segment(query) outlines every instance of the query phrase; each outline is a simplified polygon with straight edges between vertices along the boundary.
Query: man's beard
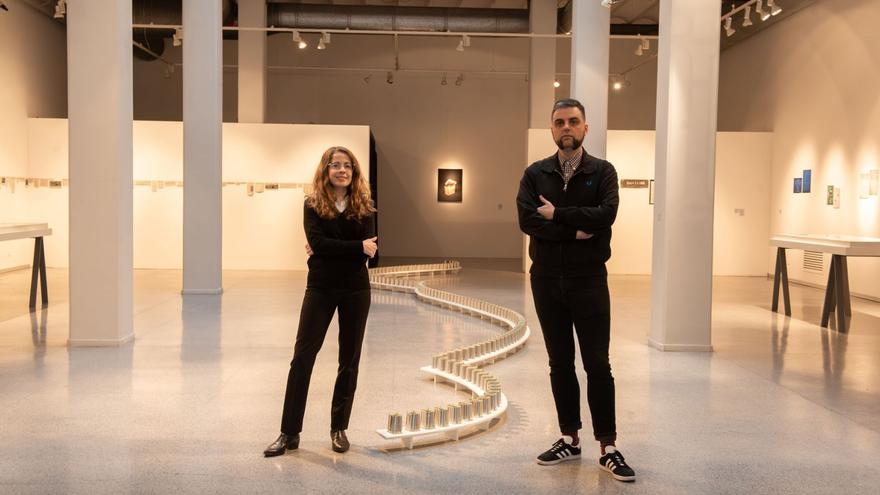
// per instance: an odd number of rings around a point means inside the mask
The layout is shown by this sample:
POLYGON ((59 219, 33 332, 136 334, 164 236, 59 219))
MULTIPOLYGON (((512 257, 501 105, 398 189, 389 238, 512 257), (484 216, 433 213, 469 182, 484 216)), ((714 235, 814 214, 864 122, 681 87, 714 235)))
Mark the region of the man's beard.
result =
POLYGON ((573 136, 564 136, 555 142, 560 150, 569 151, 578 149, 581 145, 583 141, 582 139, 580 140, 573 136), (565 145, 564 142, 565 138, 571 138, 571 145, 569 146, 565 145))

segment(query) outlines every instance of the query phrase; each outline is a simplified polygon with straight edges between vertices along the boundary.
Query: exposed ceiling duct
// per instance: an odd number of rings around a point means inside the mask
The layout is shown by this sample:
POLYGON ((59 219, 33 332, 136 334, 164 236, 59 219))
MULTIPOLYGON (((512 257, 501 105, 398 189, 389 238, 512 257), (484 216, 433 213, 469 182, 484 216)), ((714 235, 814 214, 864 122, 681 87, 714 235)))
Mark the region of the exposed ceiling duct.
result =
POLYGON ((529 33, 529 11, 521 9, 483 9, 461 8, 403 7, 327 5, 295 4, 284 3, 268 3, 267 8, 267 24, 277 27, 300 29, 338 29, 396 31, 476 32, 509 33, 529 33))
MULTIPOLYGON (((282 28, 310 30, 335 29, 390 31, 453 32, 475 32, 524 34, 530 32, 528 9, 492 9, 429 7, 410 7, 367 5, 355 6, 293 3, 268 0, 267 5, 267 25, 282 28)), ((133 0, 132 10, 133 24, 182 25, 182 0, 133 0)), ((135 57, 151 60, 164 52, 165 39, 172 37, 174 30, 134 28, 133 41, 148 48, 152 54, 138 48, 134 50, 135 57)), ((611 25, 611 34, 656 35, 657 25, 616 25, 611 25)), ((558 33, 566 33, 571 31, 571 11, 573 3, 569 0, 558 0, 558 33)), ((237 1, 223 0, 223 26, 237 26, 237 1)), ((53 15, 54 0, 20 0, 47 15, 53 15)), ((224 39, 237 39, 237 31, 224 31, 224 39)))

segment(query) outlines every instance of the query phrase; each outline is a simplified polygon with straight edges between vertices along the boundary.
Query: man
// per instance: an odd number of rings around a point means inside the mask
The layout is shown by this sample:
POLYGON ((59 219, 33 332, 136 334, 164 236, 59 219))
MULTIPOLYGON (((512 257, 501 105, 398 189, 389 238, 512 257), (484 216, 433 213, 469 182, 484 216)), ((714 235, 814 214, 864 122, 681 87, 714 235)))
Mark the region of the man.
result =
POLYGON ((529 255, 532 261, 531 287, 549 358, 551 384, 562 437, 536 459, 539 464, 548 465, 580 458, 581 446, 578 431, 582 426, 580 415, 580 391, 575 368, 575 332, 586 372, 588 385, 587 398, 591 414, 594 437, 600 444, 600 466, 620 481, 635 481, 635 474, 616 447, 615 394, 609 359, 610 325, 610 301, 605 263, 610 257, 611 227, 615 219, 619 202, 617 173, 609 162, 589 155, 581 148, 588 129, 583 105, 575 99, 556 101, 551 116, 551 131, 559 151, 552 156, 534 163, 527 168, 521 180, 517 201, 520 229, 530 236, 529 255))

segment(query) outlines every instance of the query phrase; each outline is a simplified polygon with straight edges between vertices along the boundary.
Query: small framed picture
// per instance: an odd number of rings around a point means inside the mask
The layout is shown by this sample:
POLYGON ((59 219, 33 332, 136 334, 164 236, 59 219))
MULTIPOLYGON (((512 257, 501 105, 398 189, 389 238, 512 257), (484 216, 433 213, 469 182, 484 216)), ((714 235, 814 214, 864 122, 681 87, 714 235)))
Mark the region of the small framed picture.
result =
POLYGON ((793 187, 793 193, 801 193, 802 191, 802 179, 803 178, 799 177, 798 178, 794 178, 793 187))
POLYGON ((462 182, 463 176, 462 169, 438 169, 438 179, 437 198, 438 202, 462 202, 463 195, 462 192, 462 182))
POLYGON ((648 190, 649 194, 648 200, 649 198, 649 204, 652 205, 655 203, 655 198, 654 194, 655 188, 655 181, 656 180, 652 179, 649 182, 649 188, 648 186, 649 192, 648 190))
POLYGON ((811 193, 811 170, 807 169, 808 170, 803 170, 802 183, 802 193, 811 193))

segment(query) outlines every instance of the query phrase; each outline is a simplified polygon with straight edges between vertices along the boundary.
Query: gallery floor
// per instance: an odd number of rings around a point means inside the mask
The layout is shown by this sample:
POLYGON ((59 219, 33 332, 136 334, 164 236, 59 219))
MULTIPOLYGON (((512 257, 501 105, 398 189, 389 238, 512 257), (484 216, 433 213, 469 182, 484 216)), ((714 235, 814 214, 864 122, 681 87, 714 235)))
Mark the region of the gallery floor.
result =
POLYGON ((388 414, 461 400, 449 387, 432 383, 418 372, 434 353, 486 337, 500 329, 466 316, 417 303, 410 295, 375 292, 350 430, 351 452, 334 454, 329 445, 329 402, 335 370, 335 322, 317 362, 300 450, 280 457, 262 458, 262 449, 277 436, 287 371, 304 284, 304 272, 226 272, 224 296, 179 296, 180 271, 137 270, 135 276, 135 342, 119 348, 68 348, 67 271, 49 270, 51 306, 33 314, 27 313, 28 270, 0 275, 0 493, 529 493, 775 494, 792 493, 876 493, 880 474, 880 304, 854 299, 852 328, 848 334, 819 328, 822 291, 793 285, 794 318, 788 319, 769 312, 770 282, 762 278, 716 278, 714 300, 714 353, 663 353, 646 346, 651 281, 643 276, 612 276, 613 325, 612 362, 617 385, 619 446, 639 475, 636 484, 617 483, 596 466, 597 448, 589 447, 582 460, 543 468, 532 459, 558 438, 545 353, 525 275, 511 271, 466 266, 460 274, 432 279, 435 286, 496 302, 522 312, 535 332, 523 351, 487 368, 500 379, 511 404, 506 418, 486 432, 406 450, 377 436, 388 414))

